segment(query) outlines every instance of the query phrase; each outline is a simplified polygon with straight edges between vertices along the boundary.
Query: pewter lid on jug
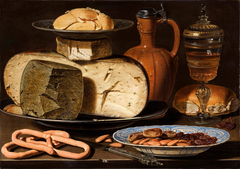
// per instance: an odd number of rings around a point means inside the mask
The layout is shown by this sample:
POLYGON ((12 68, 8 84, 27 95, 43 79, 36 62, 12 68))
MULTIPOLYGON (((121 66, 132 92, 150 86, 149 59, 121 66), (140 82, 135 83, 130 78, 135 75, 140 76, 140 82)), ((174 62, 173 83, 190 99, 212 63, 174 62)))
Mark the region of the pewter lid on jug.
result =
POLYGON ((141 11, 140 9, 136 15, 136 17, 140 18, 144 18, 144 19, 148 18, 152 18, 158 16, 159 16, 159 15, 158 11, 153 8, 147 7, 146 8, 142 8, 141 11))

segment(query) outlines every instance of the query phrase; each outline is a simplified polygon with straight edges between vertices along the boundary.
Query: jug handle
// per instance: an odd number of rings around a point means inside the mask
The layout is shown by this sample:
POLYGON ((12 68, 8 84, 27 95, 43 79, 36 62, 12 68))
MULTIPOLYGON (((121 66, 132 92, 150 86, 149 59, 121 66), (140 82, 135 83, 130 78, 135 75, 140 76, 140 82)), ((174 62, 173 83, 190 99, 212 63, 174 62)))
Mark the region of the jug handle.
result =
MULTIPOLYGON (((170 19, 167 19, 166 22, 167 23, 172 26, 174 33, 174 42, 172 50, 170 53, 171 57, 174 59, 176 56, 179 48, 180 42, 180 32, 179 28, 177 24, 174 20, 170 19)), ((157 21, 157 24, 165 23, 165 22, 161 17, 161 19, 157 21)))

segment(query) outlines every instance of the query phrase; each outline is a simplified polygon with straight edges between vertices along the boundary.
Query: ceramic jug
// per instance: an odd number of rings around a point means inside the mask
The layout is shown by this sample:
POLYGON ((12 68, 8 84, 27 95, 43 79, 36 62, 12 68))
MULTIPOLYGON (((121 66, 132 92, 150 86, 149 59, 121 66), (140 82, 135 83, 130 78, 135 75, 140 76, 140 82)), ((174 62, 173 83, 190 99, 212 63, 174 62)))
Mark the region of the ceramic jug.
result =
POLYGON ((179 48, 180 40, 180 31, 178 26, 176 22, 171 19, 167 19, 162 11, 157 11, 152 8, 144 8, 139 11, 136 16, 137 18, 137 26, 140 36, 141 42, 139 46, 136 46, 126 51, 124 55, 128 56, 138 61, 142 64, 146 71, 148 75, 150 87, 149 99, 162 101, 167 102, 172 92, 175 82, 175 77, 177 72, 178 62, 178 58, 177 53, 179 48), (171 25, 173 29, 174 33, 174 40, 173 47, 171 51, 169 51, 163 48, 156 47, 155 42, 155 35, 157 26, 164 23, 166 23, 171 25))

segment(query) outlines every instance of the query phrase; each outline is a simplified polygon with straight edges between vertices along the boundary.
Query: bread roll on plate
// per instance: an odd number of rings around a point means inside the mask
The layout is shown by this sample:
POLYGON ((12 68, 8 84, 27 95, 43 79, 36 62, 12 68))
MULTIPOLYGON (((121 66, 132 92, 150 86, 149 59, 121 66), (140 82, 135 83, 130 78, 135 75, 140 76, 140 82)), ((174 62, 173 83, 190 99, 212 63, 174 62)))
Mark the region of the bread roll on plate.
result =
MULTIPOLYGON (((215 85, 207 84, 211 91, 211 95, 207 106, 207 110, 206 111, 212 115, 210 116, 216 116, 221 115, 228 114, 237 110, 239 106, 239 101, 235 94, 232 90, 225 87, 215 85)), ((197 115, 197 113, 201 112, 200 105, 199 101, 195 94, 197 89, 199 86, 199 84, 195 84, 193 85, 189 85, 184 87, 178 91, 175 95, 173 102, 173 107, 179 111, 181 113, 188 115, 197 115)))
POLYGON ((112 19, 108 16, 98 10, 87 7, 88 8, 79 8, 73 9, 60 16, 54 21, 53 25, 54 29, 67 30, 107 30, 112 29, 114 28, 114 24, 112 19))

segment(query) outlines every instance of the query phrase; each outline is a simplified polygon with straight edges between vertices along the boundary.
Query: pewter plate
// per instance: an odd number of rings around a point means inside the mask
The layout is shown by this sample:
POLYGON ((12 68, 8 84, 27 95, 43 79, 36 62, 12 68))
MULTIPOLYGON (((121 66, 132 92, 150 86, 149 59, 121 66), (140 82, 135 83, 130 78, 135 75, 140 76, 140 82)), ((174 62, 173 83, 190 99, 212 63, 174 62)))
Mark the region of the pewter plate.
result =
POLYGON ((69 39, 83 40, 84 39, 100 39, 112 34, 118 31, 124 30, 130 28, 134 23, 133 21, 120 19, 113 19, 114 25, 114 29, 108 30, 80 30, 82 31, 76 30, 61 30, 55 29, 53 28, 53 24, 54 20, 52 19, 47 19, 49 20, 44 20, 36 21, 32 23, 32 26, 37 29, 46 31, 50 31, 61 37, 69 39))
POLYGON ((156 125, 152 126, 144 126, 128 128, 116 131, 113 135, 114 140, 123 144, 132 146, 137 150, 146 154, 150 154, 154 156, 165 157, 179 157, 194 156, 206 151, 212 146, 216 146, 225 142, 230 138, 230 134, 227 131, 215 128, 200 126, 175 125, 165 125, 163 126, 159 125, 156 125), (133 144, 128 141, 128 136, 132 133, 136 132, 140 132, 147 129, 151 129, 149 128, 159 128, 163 130, 164 131, 171 131, 189 133, 194 133, 201 132, 209 135, 213 137, 217 137, 218 141, 214 144, 207 145, 191 146, 153 146, 139 145, 133 144))
POLYGON ((134 123, 135 122, 142 120, 148 120, 157 118, 163 116, 168 110, 168 106, 165 102, 153 100, 149 100, 145 108, 140 114, 134 117, 128 118, 109 118, 98 116, 94 116, 84 115, 80 114, 77 119, 73 120, 65 120, 49 119, 39 118, 22 114, 14 114, 9 112, 3 111, 4 107, 10 104, 13 104, 13 101, 10 99, 5 99, 0 101, 0 111, 6 114, 17 117, 26 119, 30 119, 33 120, 39 124, 50 127, 64 129, 86 130, 104 130, 121 128, 126 127, 134 123))

